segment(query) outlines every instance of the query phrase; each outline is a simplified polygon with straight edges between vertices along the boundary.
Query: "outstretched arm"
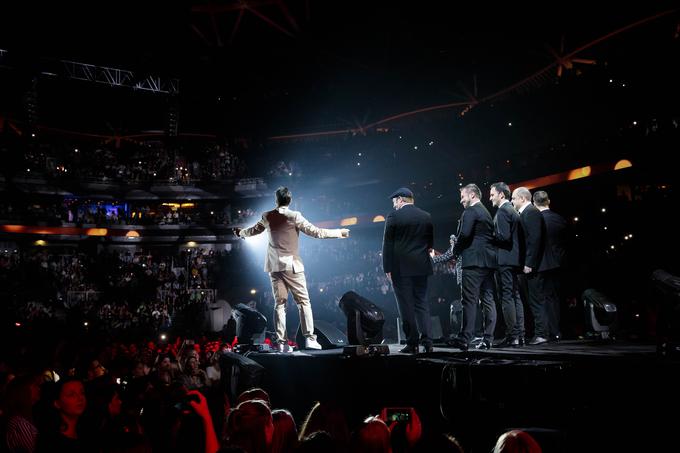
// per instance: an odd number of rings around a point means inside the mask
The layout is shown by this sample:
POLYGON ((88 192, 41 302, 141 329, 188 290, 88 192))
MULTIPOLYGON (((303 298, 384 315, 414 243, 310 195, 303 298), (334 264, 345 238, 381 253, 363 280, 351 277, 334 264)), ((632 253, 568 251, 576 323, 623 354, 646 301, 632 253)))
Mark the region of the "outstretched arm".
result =
POLYGON ((298 213, 295 219, 297 229, 307 235, 313 237, 322 239, 329 238, 345 238, 349 237, 349 229, 326 229, 317 227, 307 220, 302 214, 298 213))
POLYGON ((262 233, 266 228, 264 216, 256 224, 248 228, 240 229, 237 233, 239 237, 244 238, 256 235, 262 233))

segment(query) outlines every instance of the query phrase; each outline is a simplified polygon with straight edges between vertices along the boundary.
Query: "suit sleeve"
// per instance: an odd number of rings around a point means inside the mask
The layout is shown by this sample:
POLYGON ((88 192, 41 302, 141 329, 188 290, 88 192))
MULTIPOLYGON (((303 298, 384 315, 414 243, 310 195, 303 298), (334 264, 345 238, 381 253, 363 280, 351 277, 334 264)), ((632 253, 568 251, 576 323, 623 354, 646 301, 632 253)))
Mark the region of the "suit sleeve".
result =
POLYGON ((458 234, 456 243, 452 251, 453 255, 459 255, 464 249, 468 247, 473 236, 475 221, 475 215, 471 209, 466 209, 461 216, 460 225, 460 230, 458 234))
POLYGON ((433 224, 430 216, 428 216, 428 222, 426 228, 426 236, 428 251, 433 248, 434 243, 433 224))
POLYGON ((527 213, 525 225, 526 245, 526 252, 525 265, 535 270, 538 270, 541 256, 541 245, 543 230, 543 218, 541 212, 533 210, 527 213))
POLYGON ((266 227, 266 221, 263 215, 259 222, 254 225, 248 228, 241 229, 238 235, 242 238, 244 238, 257 235, 265 231, 266 227))
POLYGON ((383 269, 386 274, 392 272, 392 264, 394 248, 394 218, 392 213, 390 213, 387 218, 385 223, 385 227, 383 241, 382 257, 383 259, 383 269))
POLYGON ((495 237, 497 245, 505 247, 512 244, 512 238, 511 223, 506 212, 499 210, 495 224, 495 237))
POLYGON ((297 229, 307 235, 316 238, 324 239, 327 238, 342 238, 341 229, 326 229, 317 227, 307 220, 302 214, 298 213, 295 218, 296 226, 297 229))

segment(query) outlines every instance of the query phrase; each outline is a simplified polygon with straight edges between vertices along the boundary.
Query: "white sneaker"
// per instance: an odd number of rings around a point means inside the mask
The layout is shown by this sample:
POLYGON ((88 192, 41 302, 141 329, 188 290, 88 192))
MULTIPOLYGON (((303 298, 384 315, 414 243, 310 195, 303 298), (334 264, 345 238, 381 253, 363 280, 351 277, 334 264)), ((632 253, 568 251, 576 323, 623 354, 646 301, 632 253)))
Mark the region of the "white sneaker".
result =
POLYGON ((306 338, 305 341, 305 348, 308 349, 321 350, 322 346, 315 340, 317 339, 310 338, 306 338))

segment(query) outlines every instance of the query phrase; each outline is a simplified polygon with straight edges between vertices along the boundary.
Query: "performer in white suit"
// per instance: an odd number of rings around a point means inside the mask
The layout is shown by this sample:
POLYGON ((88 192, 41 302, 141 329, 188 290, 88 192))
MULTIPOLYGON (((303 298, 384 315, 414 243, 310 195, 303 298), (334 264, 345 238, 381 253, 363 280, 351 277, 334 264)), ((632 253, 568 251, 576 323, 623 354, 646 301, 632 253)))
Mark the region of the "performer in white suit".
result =
POLYGON ((261 220, 249 228, 235 229, 235 233, 242 239, 267 231, 269 237, 267 254, 264 269, 270 275, 275 303, 275 326, 278 349, 285 352, 289 350, 287 343, 286 318, 286 304, 289 290, 298 306, 302 332, 305 337, 305 349, 321 349, 314 333, 313 316, 304 271, 304 267, 299 252, 299 235, 300 231, 311 237, 320 238, 349 238, 349 229, 325 229, 314 226, 300 212, 289 209, 292 198, 291 192, 285 187, 279 187, 276 192, 276 208, 263 214, 261 220))

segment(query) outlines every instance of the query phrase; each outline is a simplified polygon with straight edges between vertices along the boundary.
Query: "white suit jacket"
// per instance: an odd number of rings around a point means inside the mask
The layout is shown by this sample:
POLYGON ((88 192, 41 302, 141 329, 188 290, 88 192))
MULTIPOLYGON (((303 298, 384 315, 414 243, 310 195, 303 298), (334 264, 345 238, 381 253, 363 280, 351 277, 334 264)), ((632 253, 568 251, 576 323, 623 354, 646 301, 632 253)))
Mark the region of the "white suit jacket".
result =
POLYGON ((243 238, 253 236, 261 233, 266 230, 268 234, 268 248, 264 268, 265 272, 293 271, 295 273, 304 272, 304 267, 299 252, 299 235, 300 231, 311 237, 320 238, 342 238, 341 229, 330 229, 318 228, 304 218, 300 212, 289 209, 286 205, 264 213, 260 221, 251 227, 242 229, 238 235, 243 238))

